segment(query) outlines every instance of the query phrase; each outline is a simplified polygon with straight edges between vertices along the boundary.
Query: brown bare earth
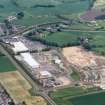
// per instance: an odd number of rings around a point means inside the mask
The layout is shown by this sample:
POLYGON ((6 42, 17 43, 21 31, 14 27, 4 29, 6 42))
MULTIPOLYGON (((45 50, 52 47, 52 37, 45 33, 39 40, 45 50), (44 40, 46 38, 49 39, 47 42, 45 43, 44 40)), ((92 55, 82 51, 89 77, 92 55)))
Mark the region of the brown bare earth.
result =
POLYGON ((10 95, 14 100, 16 103, 20 101, 20 102, 24 101, 28 104, 26 105, 46 105, 46 104, 43 98, 39 96, 31 96, 29 92, 29 91, 31 88, 30 84, 26 81, 18 71, 16 71, 12 72, 0 73, 0 81, 1 83, 5 88, 10 95))
POLYGON ((72 82, 73 81, 69 81, 71 80, 65 77, 59 77, 58 80, 62 82, 62 86, 66 86, 71 84, 72 82))
POLYGON ((104 60, 105 62, 105 58, 101 56, 99 56, 91 52, 86 51, 81 47, 68 47, 63 49, 63 54, 65 57, 69 62, 70 63, 77 66, 81 67, 92 66, 93 64, 93 66, 98 64, 105 63, 104 60))

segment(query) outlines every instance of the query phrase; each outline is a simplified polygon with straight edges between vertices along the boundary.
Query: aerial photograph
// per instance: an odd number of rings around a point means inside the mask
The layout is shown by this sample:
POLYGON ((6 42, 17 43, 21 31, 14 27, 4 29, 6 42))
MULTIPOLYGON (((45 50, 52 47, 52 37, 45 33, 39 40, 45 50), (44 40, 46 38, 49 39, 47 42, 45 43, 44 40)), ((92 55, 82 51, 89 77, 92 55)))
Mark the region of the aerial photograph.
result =
POLYGON ((105 0, 0 0, 0 105, 105 105, 105 0))

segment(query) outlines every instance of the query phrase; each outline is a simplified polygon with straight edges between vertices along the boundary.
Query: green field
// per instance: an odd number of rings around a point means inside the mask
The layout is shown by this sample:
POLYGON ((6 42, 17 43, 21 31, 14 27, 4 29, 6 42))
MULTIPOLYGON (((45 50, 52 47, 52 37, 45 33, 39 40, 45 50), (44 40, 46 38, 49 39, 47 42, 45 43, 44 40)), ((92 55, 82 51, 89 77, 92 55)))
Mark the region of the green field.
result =
POLYGON ((103 54, 104 56, 105 52, 105 32, 74 32, 68 31, 70 32, 58 32, 50 34, 46 35, 48 34, 44 35, 35 37, 37 36, 34 35, 30 37, 34 40, 37 38, 41 39, 47 42, 53 43, 57 43, 59 46, 66 45, 70 44, 71 46, 73 45, 77 45, 78 43, 78 38, 81 37, 87 37, 92 39, 89 41, 91 48, 91 50, 96 52, 100 54, 103 54))
POLYGON ((43 37, 41 38, 49 42, 55 42, 56 44, 56 41, 59 45, 66 44, 69 42, 71 42, 71 43, 76 41, 77 37, 81 36, 81 34, 74 32, 76 33, 68 32, 56 32, 58 33, 54 33, 50 35, 46 35, 46 37, 43 37))
POLYGON ((101 93, 98 93, 85 95, 85 94, 90 92, 97 91, 97 88, 85 89, 84 89, 77 87, 70 87, 72 88, 61 89, 63 90, 58 90, 50 94, 50 95, 55 101, 58 105, 104 105, 105 103, 104 98, 105 96, 105 92, 101 93), (80 95, 84 95, 86 96, 78 96, 80 95), (77 96, 79 97, 76 97, 77 96))
POLYGON ((71 88, 66 88, 61 90, 57 90, 57 91, 51 93, 50 96, 54 98, 54 99, 56 98, 60 98, 63 97, 61 98, 65 97, 78 95, 82 94, 80 95, 84 94, 85 90, 84 90, 80 87, 69 87, 71 88))
POLYGON ((87 22, 89 23, 81 22, 82 23, 72 24, 70 27, 69 25, 69 29, 70 29, 74 30, 72 29, 77 30, 83 30, 88 31, 97 30, 105 30, 105 23, 100 22, 102 21, 97 21, 97 27, 96 24, 92 23, 87 22), (101 28, 102 28, 103 29, 101 29, 101 28))
POLYGON ((24 25, 31 25, 37 23, 37 24, 56 21, 60 21, 60 19, 59 19, 55 16, 56 14, 65 15, 70 17, 70 15, 75 14, 77 15, 78 14, 87 10, 90 4, 89 0, 82 0, 84 1, 78 0, 74 0, 76 1, 70 0, 42 0, 44 1, 40 0, 29 0, 31 1, 27 0, 0 0, 0 21, 3 21, 6 17, 11 15, 15 15, 17 12, 22 11, 25 13, 25 17, 23 19, 16 21, 16 23, 24 25), (50 4, 53 7, 49 7, 50 4))
POLYGON ((12 71, 16 70, 15 66, 13 65, 9 59, 5 56, 0 56, 0 72, 5 72, 12 71))
POLYGON ((84 92, 82 88, 76 88, 72 87, 74 88, 70 87, 72 88, 66 88, 61 90, 57 90, 57 91, 51 93, 50 95, 55 102, 59 105, 72 105, 70 101, 68 104, 68 100, 64 100, 63 98, 77 95, 78 94, 79 95, 80 94, 84 94, 84 92))
POLYGON ((105 92, 101 92, 103 93, 98 93, 84 96, 79 97, 68 100, 73 103, 71 104, 73 105, 105 105, 105 92))

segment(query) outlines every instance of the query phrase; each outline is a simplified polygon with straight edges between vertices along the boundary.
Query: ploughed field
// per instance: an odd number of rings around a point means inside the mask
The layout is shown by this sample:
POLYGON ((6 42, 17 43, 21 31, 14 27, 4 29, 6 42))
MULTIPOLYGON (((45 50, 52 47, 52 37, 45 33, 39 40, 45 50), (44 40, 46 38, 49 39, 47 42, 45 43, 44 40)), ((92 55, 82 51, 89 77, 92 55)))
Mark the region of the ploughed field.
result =
POLYGON ((80 13, 87 10, 90 4, 91 3, 87 0, 82 0, 84 1, 78 0, 42 0, 44 1, 40 0, 29 0, 31 1, 27 0, 0 0, 0 21, 3 21, 7 16, 14 15, 19 12, 22 11, 24 12, 25 16, 22 20, 18 20, 16 23, 24 25, 31 25, 36 23, 39 24, 49 22, 59 21, 61 19, 58 19, 55 15, 59 14, 62 15, 70 16, 71 15, 80 13))

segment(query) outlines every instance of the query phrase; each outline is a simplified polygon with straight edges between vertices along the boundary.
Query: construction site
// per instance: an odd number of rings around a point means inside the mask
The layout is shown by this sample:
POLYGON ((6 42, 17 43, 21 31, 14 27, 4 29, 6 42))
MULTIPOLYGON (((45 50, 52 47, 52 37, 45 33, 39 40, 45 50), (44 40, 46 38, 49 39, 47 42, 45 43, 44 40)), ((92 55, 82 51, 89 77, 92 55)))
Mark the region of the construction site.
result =
POLYGON ((24 37, 15 37, 11 38, 7 38, 2 40, 5 45, 5 46, 8 50, 19 63, 26 68, 27 72, 31 75, 33 79, 43 86, 44 88, 51 87, 59 87, 63 86, 70 85, 71 81, 68 75, 68 71, 67 68, 64 63, 58 51, 54 49, 47 49, 46 51, 47 46, 44 45, 38 42, 33 42, 29 40, 24 37))
POLYGON ((105 63, 105 57, 98 55, 92 52, 86 51, 81 47, 67 47, 69 48, 64 48, 62 53, 63 53, 64 56, 67 60, 75 69, 81 76, 80 75, 81 79, 81 83, 86 84, 84 85, 88 84, 86 85, 90 84, 95 86, 99 86, 100 88, 105 89, 105 65, 104 67, 105 63))

